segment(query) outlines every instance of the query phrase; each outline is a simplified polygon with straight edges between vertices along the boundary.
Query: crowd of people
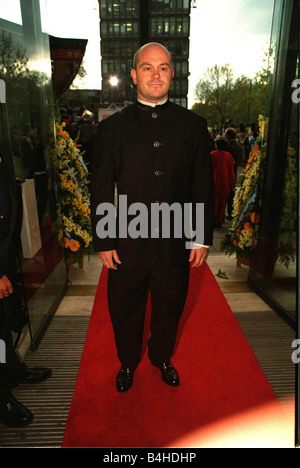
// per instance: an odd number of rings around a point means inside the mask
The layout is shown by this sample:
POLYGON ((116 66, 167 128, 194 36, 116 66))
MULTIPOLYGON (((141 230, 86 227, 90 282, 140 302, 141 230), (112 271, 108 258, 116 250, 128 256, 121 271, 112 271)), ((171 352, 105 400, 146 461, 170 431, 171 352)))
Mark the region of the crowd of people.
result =
POLYGON ((61 118, 61 123, 65 123, 65 129, 69 134, 71 138, 75 141, 76 140, 81 152, 84 154, 84 160, 88 167, 90 166, 92 158, 93 146, 96 135, 97 127, 97 123, 94 119, 94 114, 84 108, 80 108, 76 116, 73 108, 60 108, 61 118))
POLYGON ((226 132, 210 133, 210 146, 214 176, 215 194, 215 226, 220 227, 224 224, 225 220, 226 204, 227 206, 227 219, 232 220, 233 203, 235 191, 234 190, 237 180, 238 166, 245 165, 249 157, 251 148, 255 140, 252 129, 246 134, 242 132, 238 132, 235 128, 231 127, 224 130, 226 132))

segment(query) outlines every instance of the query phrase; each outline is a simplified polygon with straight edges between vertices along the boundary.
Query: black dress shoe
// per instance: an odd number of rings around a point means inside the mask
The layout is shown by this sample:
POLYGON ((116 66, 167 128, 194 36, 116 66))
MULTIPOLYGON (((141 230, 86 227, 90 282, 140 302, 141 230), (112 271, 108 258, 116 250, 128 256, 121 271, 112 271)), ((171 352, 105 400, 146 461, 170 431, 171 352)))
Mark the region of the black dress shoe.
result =
POLYGON ((131 387, 133 383, 134 370, 130 368, 121 367, 121 368, 116 378, 116 385, 117 391, 123 393, 128 391, 131 387))
POLYGON ((20 403, 11 395, 6 403, 0 403, 0 422, 9 427, 23 427, 29 425, 33 420, 33 414, 24 406, 20 403))
POLYGON ((167 384, 171 386, 177 386, 181 383, 180 382, 178 374, 176 370, 170 362, 166 362, 156 367, 160 368, 162 380, 167 384))
POLYGON ((27 368, 21 378, 15 381, 9 383, 11 388, 20 384, 36 384, 46 380, 47 379, 52 376, 52 370, 48 368, 27 368))

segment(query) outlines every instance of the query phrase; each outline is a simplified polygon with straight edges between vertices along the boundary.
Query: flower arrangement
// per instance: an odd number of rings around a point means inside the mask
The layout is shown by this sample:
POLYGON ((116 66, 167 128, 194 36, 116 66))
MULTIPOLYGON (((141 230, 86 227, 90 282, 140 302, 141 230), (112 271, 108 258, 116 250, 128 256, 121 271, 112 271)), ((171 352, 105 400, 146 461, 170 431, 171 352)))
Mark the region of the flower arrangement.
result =
MULTIPOLYGON (((268 121, 264 121, 263 116, 259 115, 259 135, 253 146, 244 172, 239 179, 237 184, 233 207, 233 221, 228 233, 223 239, 221 243, 221 251, 230 256, 234 253, 238 256, 250 261, 253 249, 257 245, 262 199, 262 192, 266 153, 266 145, 265 140, 267 137, 268 125, 268 121)), ((289 146, 288 148, 286 172, 285 175, 278 243, 277 260, 288 267, 290 262, 295 260, 296 248, 296 241, 295 236, 297 220, 297 164, 295 150, 289 146)))
POLYGON ((278 261, 284 264, 288 268, 291 261, 294 262, 296 257, 296 247, 297 241, 296 237, 297 229, 297 215, 298 211, 297 206, 297 162, 295 149, 290 146, 288 148, 286 172, 285 174, 282 205, 278 244, 278 261))
POLYGON ((221 242, 221 250, 230 255, 235 254, 249 260, 251 257, 252 250, 256 243, 256 239, 259 227, 260 216, 261 198, 260 190, 262 186, 266 153, 266 143, 264 142, 267 132, 267 122, 263 121, 263 116, 259 115, 259 135, 252 147, 250 155, 244 172, 239 179, 236 189, 233 206, 233 221, 228 233, 221 242))
POLYGON ((54 160, 54 166, 58 177, 59 195, 58 199, 56 227, 58 240, 65 250, 66 264, 77 263, 82 266, 83 255, 92 253, 92 234, 90 212, 90 196, 88 188, 88 170, 83 160, 80 150, 65 130, 65 123, 60 124, 56 123, 56 148, 54 160))

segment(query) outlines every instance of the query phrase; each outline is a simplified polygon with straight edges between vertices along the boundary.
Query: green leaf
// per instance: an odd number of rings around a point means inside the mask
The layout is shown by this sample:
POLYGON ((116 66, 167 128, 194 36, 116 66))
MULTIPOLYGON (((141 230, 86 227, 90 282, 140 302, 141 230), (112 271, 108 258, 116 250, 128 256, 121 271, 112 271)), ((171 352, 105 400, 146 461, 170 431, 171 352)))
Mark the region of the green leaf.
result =
POLYGON ((214 276, 216 276, 222 279, 229 279, 226 274, 224 270, 219 269, 217 274, 214 276))

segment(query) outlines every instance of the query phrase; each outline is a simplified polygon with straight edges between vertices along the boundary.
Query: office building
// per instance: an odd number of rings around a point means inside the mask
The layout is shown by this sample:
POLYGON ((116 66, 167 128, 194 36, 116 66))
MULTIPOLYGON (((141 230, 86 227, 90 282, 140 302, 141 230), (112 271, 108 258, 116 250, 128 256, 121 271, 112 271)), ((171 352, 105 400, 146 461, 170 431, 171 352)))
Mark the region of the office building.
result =
POLYGON ((188 81, 189 71, 189 41, 191 0, 102 0, 99 1, 101 25, 102 84, 102 100, 103 104, 117 103, 118 105, 135 101, 135 90, 130 75, 134 53, 140 46, 148 42, 161 42, 169 49, 173 56, 175 75, 170 92, 170 99, 187 108, 188 81))

